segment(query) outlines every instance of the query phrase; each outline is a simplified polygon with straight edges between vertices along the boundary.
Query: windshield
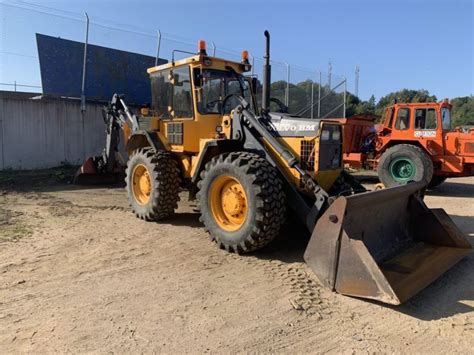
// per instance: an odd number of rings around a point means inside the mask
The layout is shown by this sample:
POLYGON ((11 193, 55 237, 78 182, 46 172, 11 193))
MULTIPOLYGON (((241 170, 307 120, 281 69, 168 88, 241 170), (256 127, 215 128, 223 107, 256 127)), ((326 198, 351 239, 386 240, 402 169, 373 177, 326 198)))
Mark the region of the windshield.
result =
POLYGON ((450 111, 448 107, 444 107, 441 109, 442 123, 443 130, 451 130, 451 115, 450 111))
POLYGON ((224 100, 228 95, 235 94, 243 97, 251 106, 253 109, 253 105, 249 82, 247 80, 239 81, 232 72, 212 69, 206 69, 201 71, 202 83, 201 99, 197 105, 199 113, 204 114, 215 114, 228 113, 240 104, 236 97, 230 97, 226 102, 225 107, 222 106, 224 100), (240 86, 242 82, 243 87, 240 86))

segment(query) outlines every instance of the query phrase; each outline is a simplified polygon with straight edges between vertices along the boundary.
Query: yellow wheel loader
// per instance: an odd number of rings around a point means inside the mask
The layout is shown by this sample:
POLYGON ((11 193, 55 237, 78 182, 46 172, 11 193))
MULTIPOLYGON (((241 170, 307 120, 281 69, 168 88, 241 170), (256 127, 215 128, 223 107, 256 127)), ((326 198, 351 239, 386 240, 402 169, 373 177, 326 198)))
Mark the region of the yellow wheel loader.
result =
POLYGON ((265 32, 266 40, 262 108, 257 107, 255 78, 243 76, 251 69, 245 50, 240 63, 208 56, 203 41, 199 45, 199 52, 186 59, 174 60, 169 63, 148 69, 150 75, 153 101, 152 110, 139 116, 132 114, 121 97, 116 94, 104 113, 110 132, 103 156, 91 159, 79 172, 78 180, 89 173, 114 175, 117 168, 117 137, 109 137, 123 130, 129 158, 125 170, 126 187, 132 210, 142 220, 160 220, 169 216, 176 210, 180 189, 187 189, 191 200, 197 197, 202 222, 216 245, 230 252, 245 253, 261 249, 277 237, 289 210, 293 210, 312 235, 303 257, 323 285, 342 294, 373 299, 392 304, 400 304, 420 291, 470 252, 471 245, 443 210, 430 210, 422 200, 426 182, 417 182, 370 193, 343 171, 342 150, 342 127, 338 122, 303 118, 288 114, 284 108, 276 113, 270 111, 270 33, 265 32))

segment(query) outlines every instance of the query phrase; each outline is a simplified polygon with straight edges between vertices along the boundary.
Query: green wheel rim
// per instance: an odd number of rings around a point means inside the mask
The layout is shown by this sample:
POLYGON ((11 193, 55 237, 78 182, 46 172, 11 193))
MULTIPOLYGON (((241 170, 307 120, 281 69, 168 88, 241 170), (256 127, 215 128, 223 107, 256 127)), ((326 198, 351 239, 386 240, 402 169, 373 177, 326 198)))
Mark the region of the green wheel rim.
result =
POLYGON ((413 161, 406 157, 397 158, 390 163, 389 169, 390 175, 395 181, 400 182, 406 182, 413 179, 416 173, 416 167, 413 161))

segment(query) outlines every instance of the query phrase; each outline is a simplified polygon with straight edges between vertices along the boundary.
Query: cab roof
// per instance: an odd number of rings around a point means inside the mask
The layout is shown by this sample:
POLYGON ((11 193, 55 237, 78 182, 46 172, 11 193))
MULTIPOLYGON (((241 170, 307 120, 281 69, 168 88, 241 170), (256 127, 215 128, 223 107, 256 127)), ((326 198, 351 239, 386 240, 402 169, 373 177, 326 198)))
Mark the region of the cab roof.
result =
POLYGON ((398 102, 391 105, 389 107, 403 106, 414 107, 434 107, 447 106, 451 106, 450 102, 442 101, 440 102, 422 102, 412 103, 398 102))
POLYGON ((219 67, 231 66, 238 72, 242 73, 250 70, 251 66, 250 64, 244 64, 240 62, 233 61, 221 58, 208 56, 199 54, 186 58, 173 61, 157 66, 146 69, 149 74, 160 71, 184 65, 191 64, 201 64, 212 68, 216 66, 217 63, 219 67))

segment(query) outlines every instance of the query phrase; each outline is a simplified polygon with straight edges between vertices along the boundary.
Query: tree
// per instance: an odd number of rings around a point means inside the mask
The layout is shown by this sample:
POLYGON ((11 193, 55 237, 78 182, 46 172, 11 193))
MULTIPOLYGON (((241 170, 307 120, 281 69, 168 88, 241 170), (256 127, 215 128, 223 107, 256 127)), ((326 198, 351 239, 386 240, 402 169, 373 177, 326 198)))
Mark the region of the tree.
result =
POLYGON ((380 98, 380 99, 376 106, 375 111, 376 114, 381 115, 386 107, 394 103, 394 101, 410 103, 419 102, 433 102, 437 101, 436 95, 430 95, 428 91, 423 89, 419 90, 406 89, 402 89, 402 90, 390 93, 380 98))
POLYGON ((453 113, 452 117, 453 121, 453 126, 466 125, 474 125, 474 97, 470 96, 462 97, 455 98, 450 101, 453 106, 453 113))
MULTIPOLYGON (((319 88, 319 84, 310 80, 306 80, 296 84, 290 83, 289 87, 290 91, 290 98, 289 107, 291 113, 302 112, 302 116, 309 117, 311 108, 311 101, 315 105, 312 109, 316 110, 317 106, 317 96, 320 89, 322 101, 320 109, 321 117, 342 117, 342 111, 343 93, 338 93, 329 89, 326 85, 319 88), (311 99, 311 92, 314 96, 312 101, 311 99)), ((399 91, 392 92, 384 96, 377 102, 373 94, 366 102, 349 92, 346 93, 346 117, 362 114, 374 114, 380 116, 382 115, 386 107, 394 103, 395 99, 399 102, 405 102, 409 103, 418 102, 433 102, 437 101, 437 97, 430 94, 428 90, 423 90, 403 89, 399 91)), ((453 126, 466 125, 474 125, 474 97, 470 96, 458 97, 451 100, 453 107, 453 126)), ((277 98, 284 103, 286 95, 287 85, 285 80, 276 81, 271 84, 271 96, 277 98)), ((259 81, 257 89, 259 101, 261 99, 261 85, 259 81)))

